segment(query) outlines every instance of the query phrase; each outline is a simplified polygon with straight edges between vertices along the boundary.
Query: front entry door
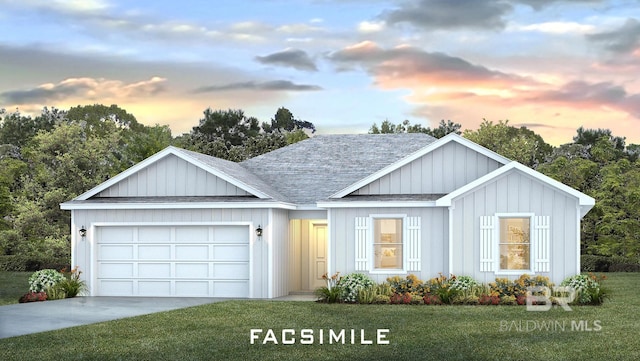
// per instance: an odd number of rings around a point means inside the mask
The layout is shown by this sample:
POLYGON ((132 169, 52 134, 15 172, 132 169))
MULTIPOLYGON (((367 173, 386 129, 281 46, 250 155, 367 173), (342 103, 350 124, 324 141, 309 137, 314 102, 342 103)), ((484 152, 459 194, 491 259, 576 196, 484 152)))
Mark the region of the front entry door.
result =
POLYGON ((313 290, 319 287, 326 286, 326 282, 322 277, 327 271, 327 223, 312 223, 310 230, 309 259, 309 284, 313 290))

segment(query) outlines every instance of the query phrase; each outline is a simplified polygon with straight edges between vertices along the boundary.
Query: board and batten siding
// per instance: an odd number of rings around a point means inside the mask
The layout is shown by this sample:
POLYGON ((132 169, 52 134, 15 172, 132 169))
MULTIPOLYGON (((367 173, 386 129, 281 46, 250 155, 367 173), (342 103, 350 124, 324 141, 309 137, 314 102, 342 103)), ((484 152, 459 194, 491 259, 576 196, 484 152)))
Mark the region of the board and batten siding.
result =
POLYGON ((272 262, 271 270, 272 274, 271 278, 272 286, 272 294, 268 297, 273 298, 288 295, 291 290, 290 287, 289 270, 290 266, 289 247, 289 216, 287 210, 276 209, 272 209, 269 223, 272 228, 271 239, 272 244, 270 249, 272 250, 271 258, 272 262))
POLYGON ((352 193, 354 195, 378 195, 401 194, 445 194, 453 191, 499 168, 501 164, 490 158, 456 142, 450 142, 399 168, 352 193))
POLYGON ((95 197, 139 197, 152 196, 156 197, 165 196, 244 196, 250 194, 230 183, 174 155, 169 155, 102 191, 95 197))
MULTIPOLYGON (((512 171, 499 178, 485 184, 481 187, 453 201, 452 242, 452 263, 451 272, 456 275, 466 275, 485 283, 494 281, 496 277, 495 272, 482 272, 480 261, 482 257, 481 251, 481 216, 493 216, 497 213, 531 213, 537 216, 548 216, 550 221, 550 272, 536 273, 549 277, 553 283, 559 284, 566 276, 574 275, 579 261, 577 257, 577 214, 578 200, 571 196, 518 171, 512 171)), ((494 249, 493 256, 499 258, 499 250, 494 249)))
MULTIPOLYGON (((269 225, 270 219, 280 223, 280 219, 284 217, 279 213, 271 217, 268 209, 160 209, 156 210, 72 210, 72 263, 79 266, 85 279, 90 283, 97 276, 90 273, 96 265, 92 265, 91 245, 95 247, 96 238, 92 233, 92 225, 108 223, 113 224, 120 223, 133 225, 138 223, 164 225, 196 223, 215 223, 236 222, 251 223, 256 227, 260 224, 265 230, 269 225), (84 241, 78 235, 78 231, 84 225, 88 231, 84 241)), ((267 298, 269 281, 269 245, 264 235, 261 240, 257 240, 255 234, 251 228, 250 240, 252 284, 254 298, 267 298)), ((285 233, 283 237, 286 242, 286 230, 282 231, 282 224, 274 225, 273 235, 285 233)), ((284 283, 279 281, 278 292, 287 285, 279 286, 284 283)), ((277 247, 284 247, 278 243, 277 247)))
MULTIPOLYGON (((420 217, 421 265, 421 271, 411 272, 423 280, 427 280, 437 276, 439 272, 443 272, 448 269, 448 247, 446 246, 448 238, 448 212, 446 208, 337 208, 329 210, 330 236, 329 235, 331 264, 329 272, 334 273, 339 271, 342 276, 356 271, 356 232, 355 221, 356 217, 367 217, 371 215, 394 214, 405 214, 409 217, 420 217)), ((395 274, 368 274, 373 279, 379 283, 386 281, 386 278, 395 274)))

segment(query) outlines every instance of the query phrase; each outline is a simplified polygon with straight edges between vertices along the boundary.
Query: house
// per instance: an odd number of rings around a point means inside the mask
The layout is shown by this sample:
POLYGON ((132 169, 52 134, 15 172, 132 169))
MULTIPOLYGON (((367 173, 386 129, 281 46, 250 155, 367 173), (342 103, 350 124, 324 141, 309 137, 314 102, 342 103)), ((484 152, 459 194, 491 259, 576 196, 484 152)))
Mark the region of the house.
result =
POLYGON ((442 274, 468 275, 483 283, 499 277, 516 277, 522 274, 549 276, 554 283, 580 272, 580 219, 594 206, 594 199, 525 166, 512 161, 453 133, 439 140, 424 134, 398 134, 390 135, 320 135, 237 164, 171 146, 61 206, 71 211, 72 263, 82 270, 92 296, 172 296, 272 298, 323 286, 322 274, 364 272, 380 283, 392 275, 415 274, 423 280, 442 274))

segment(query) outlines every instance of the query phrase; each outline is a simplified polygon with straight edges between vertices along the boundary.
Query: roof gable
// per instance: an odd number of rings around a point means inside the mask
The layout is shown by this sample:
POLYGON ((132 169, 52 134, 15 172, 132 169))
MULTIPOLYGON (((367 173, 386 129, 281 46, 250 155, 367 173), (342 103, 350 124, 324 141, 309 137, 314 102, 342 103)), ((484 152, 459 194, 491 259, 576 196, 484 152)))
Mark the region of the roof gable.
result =
POLYGON ((595 199, 587 195, 558 181, 517 162, 513 161, 508 164, 470 183, 444 196, 436 201, 436 206, 451 206, 452 201, 502 176, 514 171, 523 173, 549 186, 576 198, 581 209, 581 216, 583 216, 595 205, 595 199))
POLYGON ((165 169, 165 173, 157 178, 169 183, 180 167, 199 175, 200 180, 204 180, 204 194, 193 194, 194 190, 185 190, 184 193, 171 194, 166 192, 166 188, 156 189, 155 195, 159 196, 174 195, 178 196, 201 195, 220 195, 224 196, 235 195, 249 195, 264 199, 278 197, 277 192, 270 192, 270 187, 260 182, 256 177, 240 166, 235 163, 170 146, 148 158, 75 198, 75 200, 86 200, 93 197, 116 196, 138 196, 135 191, 139 191, 143 188, 133 184, 146 172, 155 171, 171 166, 175 169, 165 169))
MULTIPOLYGON (((459 179, 450 184, 435 187, 439 189, 428 190, 429 187, 422 189, 416 185, 411 186, 409 185, 405 186, 406 191, 401 189, 399 194, 411 194, 412 192, 425 193, 447 193, 494 169, 498 166, 506 164, 510 162, 510 160, 492 151, 462 137, 454 133, 452 133, 425 146, 397 161, 367 176, 331 195, 330 198, 341 198, 353 193, 361 193, 364 188, 370 185, 375 185, 376 182, 381 183, 386 182, 385 178, 391 178, 395 175, 402 177, 402 173, 408 174, 412 164, 416 164, 416 168, 422 169, 422 164, 418 165, 414 162, 430 161, 425 156, 441 150, 457 150, 452 145, 459 145, 480 155, 493 164, 487 164, 485 168, 477 169, 477 174, 467 174, 457 177, 452 174, 452 179, 459 179)), ((441 175, 433 173, 434 177, 440 176, 444 177, 444 173, 441 175)), ((437 182, 441 184, 442 180, 433 180, 433 183, 437 182)), ((448 170, 453 170, 453 167, 449 167, 448 170)), ((448 164, 442 164, 445 168, 448 164)), ((412 178, 410 174, 408 177, 412 178)), ((413 182, 406 182, 409 184, 413 182)))

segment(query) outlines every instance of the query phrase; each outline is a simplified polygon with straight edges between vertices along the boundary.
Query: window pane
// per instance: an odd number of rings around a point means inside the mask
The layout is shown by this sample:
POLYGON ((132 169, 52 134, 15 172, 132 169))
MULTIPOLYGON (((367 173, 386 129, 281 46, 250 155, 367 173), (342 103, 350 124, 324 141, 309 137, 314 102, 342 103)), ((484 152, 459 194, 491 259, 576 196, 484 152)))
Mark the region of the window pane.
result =
POLYGON ((507 270, 525 270, 530 269, 530 218, 500 218, 500 269, 507 270))
POLYGON ((402 253, 403 249, 402 238, 402 219, 374 219, 374 268, 379 269, 402 269, 402 253))

